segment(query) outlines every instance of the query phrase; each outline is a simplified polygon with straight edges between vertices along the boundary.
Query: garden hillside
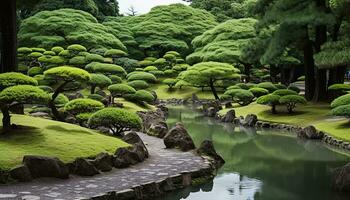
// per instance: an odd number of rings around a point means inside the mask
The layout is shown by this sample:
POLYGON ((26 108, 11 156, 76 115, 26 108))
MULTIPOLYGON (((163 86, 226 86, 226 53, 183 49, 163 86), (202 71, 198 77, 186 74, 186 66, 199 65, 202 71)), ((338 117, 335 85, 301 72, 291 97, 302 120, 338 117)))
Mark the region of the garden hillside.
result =
POLYGON ((102 152, 107 152, 113 154, 117 148, 128 146, 128 144, 119 139, 101 134, 95 131, 72 124, 59 122, 40 118, 21 115, 12 115, 12 119, 13 123, 19 125, 18 129, 11 131, 11 134, 4 134, 2 129, 0 133, 0 149, 2 149, 0 153, 0 169, 9 169, 21 164, 24 155, 36 155, 57 157, 65 162, 72 162, 78 157, 88 157, 95 156, 102 152))

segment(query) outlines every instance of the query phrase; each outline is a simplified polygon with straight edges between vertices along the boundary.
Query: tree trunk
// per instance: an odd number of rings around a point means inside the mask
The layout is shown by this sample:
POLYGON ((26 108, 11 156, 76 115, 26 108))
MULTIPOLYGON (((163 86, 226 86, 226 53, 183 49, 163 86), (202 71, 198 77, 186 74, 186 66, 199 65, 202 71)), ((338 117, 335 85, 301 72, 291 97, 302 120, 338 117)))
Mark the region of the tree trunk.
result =
POLYGON ((17 61, 16 57, 17 51, 17 29, 16 0, 2 0, 0 8, 0 32, 1 30, 0 37, 0 73, 14 71, 16 71, 17 67, 17 61))
POLYGON ((314 96, 315 86, 315 73, 314 69, 315 69, 313 54, 313 48, 312 43, 310 39, 308 34, 308 30, 306 28, 306 37, 304 43, 303 50, 304 58, 305 78, 305 98, 308 100, 312 100, 313 96, 314 96))
POLYGON ((278 82, 277 79, 277 75, 279 70, 278 69, 276 66, 272 66, 271 64, 270 69, 270 78, 272 83, 276 83, 278 82))
POLYGON ((209 83, 212 92, 216 100, 219 100, 219 97, 215 88, 213 79, 210 79, 210 85, 209 83))
POLYGON ((63 117, 60 116, 60 114, 57 109, 54 101, 63 90, 63 89, 69 82, 70 81, 66 81, 60 85, 55 91, 52 96, 50 101, 49 102, 49 106, 51 110, 55 120, 62 121, 64 121, 63 117))
POLYGON ((245 80, 247 84, 249 81, 250 83, 250 80, 251 76, 250 78, 251 68, 252 66, 249 64, 244 64, 244 73, 246 76, 245 80))
POLYGON ((92 84, 91 89, 90 93, 92 94, 96 94, 95 93, 96 86, 93 86, 92 84))
POLYGON ((1 105, 1 111, 3 115, 2 122, 3 126, 3 130, 10 130, 11 128, 11 117, 9 111, 9 107, 7 105, 3 105, 2 107, 1 105))
POLYGON ((273 114, 277 114, 276 107, 276 105, 272 105, 271 108, 272 115, 273 114))
POLYGON ((327 99, 327 81, 326 70, 324 69, 316 69, 316 79, 315 90, 313 100, 315 102, 323 101, 327 99))

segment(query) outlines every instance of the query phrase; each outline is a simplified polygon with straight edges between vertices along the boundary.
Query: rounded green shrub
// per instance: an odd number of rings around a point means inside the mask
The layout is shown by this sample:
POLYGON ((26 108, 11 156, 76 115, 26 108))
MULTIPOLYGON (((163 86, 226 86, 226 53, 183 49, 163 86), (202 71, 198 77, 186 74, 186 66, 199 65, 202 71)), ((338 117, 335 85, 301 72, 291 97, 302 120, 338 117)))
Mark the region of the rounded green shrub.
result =
POLYGON ((3 103, 10 104, 14 102, 29 104, 36 103, 41 104, 45 104, 47 103, 49 99, 49 95, 41 89, 35 86, 29 85, 16 85, 14 86, 8 87, 4 89, 4 90, 0 92, 0 103, 3 103))
POLYGON ((240 88, 245 90, 249 90, 250 89, 249 86, 244 83, 239 83, 235 85, 238 86, 240 88))
POLYGON ((116 84, 109 86, 108 89, 111 93, 111 95, 114 97, 123 96, 127 94, 133 94, 137 91, 134 88, 126 84, 116 84))
POLYGON ((151 93, 145 90, 139 90, 135 92, 137 93, 131 94, 129 94, 125 96, 126 99, 133 102, 137 103, 142 104, 143 102, 150 103, 154 102, 155 98, 151 93))
POLYGON ((54 56, 57 54, 53 51, 46 51, 42 54, 45 55, 50 56, 54 56))
POLYGON ((149 60, 142 60, 144 61, 139 61, 138 64, 140 67, 144 67, 151 66, 155 63, 154 62, 149 60))
POLYGON ((74 57, 74 53, 73 55, 69 50, 64 50, 62 51, 58 54, 58 55, 65 58, 69 58, 74 57))
POLYGON ((53 93, 54 91, 50 86, 42 85, 41 85, 37 87, 48 93, 53 93))
POLYGON ((145 89, 149 87, 149 85, 146 81, 140 80, 136 80, 134 81, 128 82, 127 84, 132 87, 136 89, 136 90, 145 89))
POLYGON ((115 58, 126 57, 128 54, 125 52, 121 50, 117 49, 110 49, 108 50, 104 53, 105 58, 106 57, 110 57, 115 58))
POLYGON ((0 74, 0 91, 8 87, 14 86, 17 85, 31 85, 36 86, 38 85, 38 81, 35 79, 31 77, 25 75, 21 73, 13 72, 7 72, 9 73, 4 73, 0 74))
POLYGON ((298 81, 305 81, 305 76, 299 76, 301 77, 297 78, 298 81))
POLYGON ((139 80, 143 80, 149 83, 154 83, 158 80, 157 79, 153 74, 145 72, 137 72, 135 73, 134 73, 127 77, 127 80, 130 81, 139 80))
POLYGON ((160 58, 156 60, 152 63, 156 66, 159 67, 163 67, 168 64, 167 63, 166 59, 162 58, 160 58))
POLYGON ((113 85, 114 84, 122 83, 122 78, 118 77, 120 76, 114 75, 110 75, 109 77, 111 80, 113 85))
POLYGON ((105 98, 102 96, 98 94, 90 94, 90 96, 89 94, 87 98, 101 102, 104 102, 105 98))
POLYGON ((350 94, 346 94, 346 95, 341 96, 337 98, 334 100, 333 101, 331 104, 331 108, 334 108, 345 105, 350 105, 350 94))
POLYGON ((90 72, 97 73, 102 73, 106 75, 117 75, 124 76, 126 75, 126 71, 120 66, 112 64, 102 63, 97 62, 93 62, 87 65, 86 65, 85 69, 90 72))
POLYGON ((45 75, 37 75, 33 77, 38 83, 38 85, 43 86, 49 86, 55 84, 56 82, 55 80, 44 76, 45 75))
POLYGON ((17 49, 17 53, 20 54, 27 55, 31 53, 32 53, 32 49, 27 47, 21 47, 17 49))
POLYGON ((328 90, 333 91, 334 91, 338 92, 343 93, 347 91, 350 91, 350 84, 335 84, 331 85, 328 89, 328 90))
POLYGON ((131 72, 135 70, 135 69, 140 67, 139 62, 137 60, 124 57, 122 58, 120 58, 114 59, 114 63, 118 65, 123 67, 127 72, 131 72))
POLYGON ((167 77, 172 77, 176 76, 177 72, 175 70, 169 69, 164 71, 164 75, 167 77))
POLYGON ((140 118, 137 114, 122 109, 116 108, 105 108, 93 114, 88 121, 88 125, 92 128, 103 127, 109 128, 113 135, 120 135, 125 131, 131 130, 134 129, 141 129, 142 127, 142 122, 140 118))
POLYGON ((86 47, 82 46, 84 45, 76 44, 71 44, 73 45, 69 45, 67 48, 67 50, 75 52, 85 52, 87 51, 86 47))
POLYGON ((86 59, 88 63, 95 62, 99 62, 101 63, 105 62, 105 58, 102 56, 98 54, 94 54, 88 53, 85 58, 86 58, 86 59))
POLYGON ((238 86, 234 85, 229 87, 225 90, 241 89, 239 86, 238 86))
POLYGON ((76 56, 74 57, 69 60, 69 64, 73 66, 80 67, 80 68, 86 65, 88 62, 84 56, 76 56))
POLYGON ((165 73, 164 72, 159 70, 154 70, 156 71, 151 71, 147 72, 150 73, 157 77, 161 77, 165 76, 165 73))
POLYGON ((300 88, 295 85, 291 84, 288 88, 290 90, 292 90, 298 93, 298 94, 302 91, 299 89, 300 88))
POLYGON ((47 50, 46 49, 37 47, 33 47, 32 49, 31 47, 32 52, 36 52, 43 53, 47 50))
POLYGON ((282 96, 279 101, 280 103, 281 104, 286 105, 287 109, 289 113, 292 113, 297 104, 306 104, 306 102, 307 102, 305 98, 299 95, 285 95, 287 96, 282 96))
POLYGON ((187 70, 190 66, 187 64, 177 64, 179 65, 175 65, 172 69, 179 72, 187 70))
POLYGON ((56 80, 71 81, 89 81, 91 77, 90 78, 90 74, 86 71, 85 70, 73 67, 65 66, 61 66, 63 67, 58 67, 47 70, 44 72, 44 76, 48 78, 51 78, 56 80))
POLYGON ((251 104, 254 98, 254 94, 248 90, 240 89, 232 89, 225 92, 224 95, 228 95, 232 97, 233 101, 241 105, 241 106, 245 106, 251 104))
POLYGON ((158 68, 154 66, 149 66, 145 68, 144 69, 145 72, 156 71, 158 70, 158 68))
POLYGON ((264 82, 257 84, 257 88, 258 87, 266 89, 271 93, 275 91, 276 89, 277 91, 277 88, 273 83, 269 82, 264 82))
POLYGON ((54 53, 58 54, 64 50, 64 48, 59 46, 54 46, 56 47, 51 48, 51 51, 56 52, 54 53))
MULTIPOLYGON (((69 101, 68 97, 61 93, 56 97, 58 98, 55 98, 54 103, 56 107, 64 107, 69 101)), ((52 94, 54 93, 50 93, 50 96, 54 95, 52 94)))
POLYGON ((43 54, 39 52, 33 52, 29 54, 28 57, 34 59, 36 59, 42 56, 43 56, 43 54))
POLYGON ((175 86, 178 81, 177 79, 168 78, 168 79, 163 80, 164 85, 165 83, 171 90, 174 86, 175 88, 175 86))
POLYGON ((343 116, 349 118, 350 116, 350 104, 346 105, 344 105, 336 107, 337 108, 332 109, 332 114, 336 116, 343 116))
POLYGON ((279 89, 275 91, 271 94, 282 96, 291 95, 298 95, 298 93, 293 90, 285 89, 279 89))
POLYGON ((41 67, 33 67, 29 69, 27 73, 28 73, 28 76, 34 77, 35 76, 43 73, 43 71, 41 67))
POLYGON ((283 84, 279 84, 281 83, 277 84, 274 84, 275 86, 278 90, 283 89, 288 89, 286 88, 288 87, 283 84))
POLYGON ((250 88, 249 91, 253 93, 255 97, 259 97, 269 94, 269 91, 267 89, 256 87, 252 87, 254 88, 250 88))
POLYGON ((66 104, 65 105, 64 109, 69 113, 73 114, 74 115, 81 113, 90 113, 95 112, 104 108, 104 105, 99 101, 94 100, 90 99, 75 99, 71 101, 70 101, 66 104))
POLYGON ((112 84, 112 80, 108 77, 102 74, 91 74, 91 78, 88 83, 90 86, 99 87, 102 89, 105 87, 106 87, 112 84))
POLYGON ((265 95, 258 98, 256 102, 259 104, 271 106, 272 113, 275 114, 276 112, 276 105, 277 105, 281 102, 279 102, 281 97, 279 95, 269 94, 267 95, 265 95))

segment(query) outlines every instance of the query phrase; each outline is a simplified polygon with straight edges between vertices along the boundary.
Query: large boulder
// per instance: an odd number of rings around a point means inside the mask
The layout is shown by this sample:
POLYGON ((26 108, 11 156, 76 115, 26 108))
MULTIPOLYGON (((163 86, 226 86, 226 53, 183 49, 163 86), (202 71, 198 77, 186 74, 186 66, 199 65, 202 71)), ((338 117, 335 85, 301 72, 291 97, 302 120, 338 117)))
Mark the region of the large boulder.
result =
POLYGON ((336 191, 343 192, 350 192, 350 163, 348 163, 348 164, 340 168, 338 168, 335 170, 334 170, 332 178, 332 185, 331 183, 332 188, 336 191))
POLYGON ((182 150, 182 151, 186 151, 190 150, 195 149, 195 146, 193 141, 191 137, 188 133, 187 131, 181 123, 177 123, 173 128, 169 130, 169 131, 164 138, 164 143, 167 149, 168 148, 178 148, 182 150))
POLYGON ((222 122, 227 123, 233 123, 235 118, 236 118, 236 115, 235 110, 232 109, 230 110, 225 114, 221 120, 222 122))
POLYGON ((119 168, 123 168, 127 167, 131 165, 134 165, 138 163, 143 161, 141 157, 139 157, 139 154, 134 151, 134 147, 125 147, 121 148, 118 148, 115 153, 114 157, 113 162, 114 167, 119 168))
POLYGON ((218 110, 217 109, 213 107, 210 107, 207 109, 206 116, 211 117, 216 117, 218 110))
POLYGON ((151 136, 154 136, 160 138, 164 138, 164 137, 168 131, 168 127, 166 122, 159 122, 156 124, 152 124, 148 130, 147 129, 147 134, 151 136))
POLYGON ((319 131, 313 126, 310 126, 306 127, 298 131, 297 134, 299 138, 310 139, 315 140, 319 140, 323 138, 324 137, 324 133, 320 131, 319 131))
POLYGON ((97 174, 99 174, 99 172, 92 162, 89 161, 89 160, 82 158, 77 158, 73 163, 71 166, 72 173, 77 175, 84 176, 93 176, 97 174))
POLYGON ((147 131, 153 124, 157 124, 161 122, 165 122, 166 121, 167 113, 162 110, 162 108, 159 108, 155 111, 150 111, 144 112, 146 111, 140 111, 136 113, 141 117, 143 124, 144 132, 148 132, 147 131))
POLYGON ((113 166, 113 157, 107 153, 101 153, 97 155, 93 162, 94 166, 99 170, 103 172, 107 172, 112 170, 113 166))
POLYGON ((28 182, 32 180, 33 179, 28 167, 26 165, 22 165, 20 166, 15 168, 10 171, 10 174, 11 178, 12 178, 20 182, 28 182))
POLYGON ((28 155, 29 156, 24 156, 23 160, 23 164, 27 166, 29 170, 31 175, 33 178, 46 177, 51 177, 65 179, 69 178, 69 170, 67 166, 61 161, 57 158, 51 157, 36 156, 28 155))
POLYGON ((197 153, 200 155, 204 156, 208 156, 213 159, 213 162, 216 168, 218 168, 222 166, 225 162, 223 158, 217 153, 214 147, 213 142, 209 140, 206 140, 202 142, 200 146, 197 150, 197 153))
POLYGON ((140 162, 144 161, 149 155, 148 151, 145 145, 142 140, 136 132, 132 131, 133 132, 128 132, 123 138, 124 141, 128 143, 133 145, 131 149, 130 147, 130 150, 138 155, 139 159, 138 158, 139 162, 140 162))
POLYGON ((250 127, 254 127, 258 121, 258 117, 254 114, 248 114, 244 120, 245 121, 241 124, 244 126, 250 127))

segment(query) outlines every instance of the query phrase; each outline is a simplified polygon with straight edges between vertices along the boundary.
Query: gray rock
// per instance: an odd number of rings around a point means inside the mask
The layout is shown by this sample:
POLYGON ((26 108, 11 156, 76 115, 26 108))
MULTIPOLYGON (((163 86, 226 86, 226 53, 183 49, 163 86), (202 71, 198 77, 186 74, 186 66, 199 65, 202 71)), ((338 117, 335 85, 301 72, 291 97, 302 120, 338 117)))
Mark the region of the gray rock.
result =
POLYGON ((30 156, 24 156, 23 160, 23 164, 27 166, 33 178, 46 177, 51 177, 65 179, 69 178, 69 170, 67 166, 61 161, 57 158, 49 157, 38 156, 34 156, 28 155, 30 156))
POLYGON ((225 104, 225 108, 228 108, 226 109, 231 108, 233 107, 231 102, 226 102, 225 104))
POLYGON ((124 141, 128 143, 133 145, 132 149, 131 147, 131 151, 132 151, 138 154, 140 162, 144 161, 147 157, 148 159, 149 154, 147 149, 141 138, 140 138, 136 132, 132 131, 133 132, 128 132, 123 138, 124 141))
POLYGON ((254 127, 256 124, 258 120, 257 116, 254 114, 249 114, 249 116, 248 114, 244 120, 244 123, 242 124, 243 126, 254 127))
POLYGON ((31 113, 30 116, 37 117, 46 118, 50 118, 50 115, 48 113, 42 112, 34 112, 36 113, 31 113))
POLYGON ((124 146, 124 148, 120 148, 116 150, 113 163, 116 168, 123 168, 127 167, 131 165, 134 165, 142 161, 137 153, 132 150, 132 147, 125 148, 124 146))
POLYGON ((207 111, 207 116, 210 117, 215 117, 218 111, 217 109, 213 107, 209 107, 207 111))
POLYGON ((232 109, 230 110, 225 114, 221 120, 222 122, 229 123, 233 123, 235 118, 236 118, 235 112, 236 111, 232 109))
POLYGON ((33 179, 30 172, 28 167, 26 165, 22 165, 20 166, 15 168, 10 171, 10 174, 11 178, 12 178, 20 182, 28 182, 32 180, 33 179))
POLYGON ((344 192, 350 192, 350 163, 348 163, 348 164, 342 167, 335 169, 332 176, 332 184, 331 182, 332 187, 335 191, 344 192))
POLYGON ((299 138, 309 139, 320 140, 323 138, 324 134, 323 132, 316 131, 318 130, 313 126, 308 126, 303 129, 299 130, 297 134, 299 138))
POLYGON ((99 174, 99 172, 94 165, 94 164, 86 159, 82 158, 77 158, 73 163, 73 173, 77 175, 84 176, 93 176, 97 174, 99 174))
POLYGON ((9 178, 9 174, 7 172, 0 170, 0 184, 4 184, 8 182, 9 178))
POLYGON ((197 150, 197 152, 199 155, 203 155, 211 157, 213 159, 215 167, 218 168, 222 166, 225 162, 223 158, 217 153, 214 147, 213 142, 209 140, 206 140, 202 142, 200 146, 197 150))
POLYGON ((153 136, 160 138, 164 138, 164 137, 168 131, 168 127, 166 123, 164 122, 159 122, 156 124, 152 124, 148 130, 147 133, 148 135, 153 136))
POLYGON ((168 148, 178 148, 182 150, 182 151, 186 151, 190 150, 195 149, 195 146, 193 141, 187 131, 181 123, 177 123, 173 128, 169 130, 169 131, 164 138, 164 143, 167 149, 168 148))
POLYGON ((103 172, 107 172, 112 170, 113 166, 113 157, 107 153, 101 153, 97 155, 93 162, 94 166, 99 170, 103 172))

